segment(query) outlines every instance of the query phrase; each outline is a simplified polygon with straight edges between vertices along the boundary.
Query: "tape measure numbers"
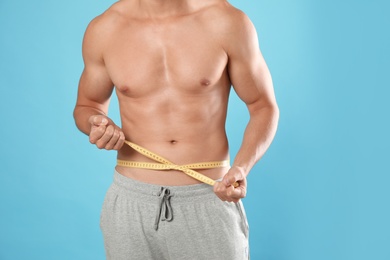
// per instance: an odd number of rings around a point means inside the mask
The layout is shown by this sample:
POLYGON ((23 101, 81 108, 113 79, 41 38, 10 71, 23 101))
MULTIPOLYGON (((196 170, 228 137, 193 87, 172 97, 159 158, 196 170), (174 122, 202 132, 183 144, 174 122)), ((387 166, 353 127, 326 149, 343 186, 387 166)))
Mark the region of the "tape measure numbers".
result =
MULTIPOLYGON (((177 165, 162 157, 138 145, 128 141, 125 141, 125 143, 138 152, 146 157, 147 157, 159 163, 140 162, 120 160, 117 160, 117 165, 120 166, 132 168, 138 168, 156 170, 176 170, 181 171, 195 179, 212 186, 214 185, 216 181, 194 170, 195 169, 207 169, 223 167, 230 166, 229 160, 222 161, 208 162, 204 162, 191 164, 181 165, 177 165)), ((238 187, 239 185, 236 181, 233 185, 234 187, 238 187)))

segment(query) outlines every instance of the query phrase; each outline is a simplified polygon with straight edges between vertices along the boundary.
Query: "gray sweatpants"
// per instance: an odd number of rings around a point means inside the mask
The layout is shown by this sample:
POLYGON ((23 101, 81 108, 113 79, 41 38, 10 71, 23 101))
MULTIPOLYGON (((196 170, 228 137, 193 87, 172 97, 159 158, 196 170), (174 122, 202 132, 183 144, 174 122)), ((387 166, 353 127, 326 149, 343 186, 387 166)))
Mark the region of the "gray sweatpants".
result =
POLYGON ((214 194, 212 187, 206 184, 200 184, 184 186, 159 186, 136 181, 126 177, 114 171, 114 180, 107 192, 102 209, 100 226, 103 234, 107 259, 112 260, 147 259, 165 260, 163 259, 178 260, 190 259, 195 260, 238 260, 249 259, 248 226, 244 209, 241 201, 237 203, 223 202, 214 194))

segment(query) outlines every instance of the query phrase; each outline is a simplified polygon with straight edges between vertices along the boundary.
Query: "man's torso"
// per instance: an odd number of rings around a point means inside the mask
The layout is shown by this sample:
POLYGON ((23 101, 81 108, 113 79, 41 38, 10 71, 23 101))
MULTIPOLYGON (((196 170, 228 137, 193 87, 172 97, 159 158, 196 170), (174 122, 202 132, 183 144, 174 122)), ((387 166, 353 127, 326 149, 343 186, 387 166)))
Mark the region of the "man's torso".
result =
MULTIPOLYGON (((218 161, 228 159, 228 145, 225 129, 225 123, 230 85, 227 68, 228 56, 223 47, 224 30, 218 15, 225 6, 220 3, 200 7, 191 12, 158 19, 148 17, 130 1, 124 1, 116 4, 106 12, 111 37, 107 40, 103 56, 106 69, 115 87, 119 102, 122 128, 128 140, 145 147, 177 164, 183 164, 207 161, 218 161)), ((184 185, 198 182, 180 172, 173 171, 165 172, 117 167, 118 171, 124 175, 142 181, 164 185, 184 185)), ((125 145, 118 153, 118 159, 137 161, 151 161, 125 145)), ((214 179, 220 178, 226 172, 226 168, 209 170, 200 171, 214 179)))

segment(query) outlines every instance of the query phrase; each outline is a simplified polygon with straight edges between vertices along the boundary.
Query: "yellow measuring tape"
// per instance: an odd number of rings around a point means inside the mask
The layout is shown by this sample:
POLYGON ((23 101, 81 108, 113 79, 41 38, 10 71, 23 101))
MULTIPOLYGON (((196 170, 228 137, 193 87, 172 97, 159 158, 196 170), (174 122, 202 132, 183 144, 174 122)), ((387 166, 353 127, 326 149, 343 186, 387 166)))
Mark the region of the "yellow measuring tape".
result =
MULTIPOLYGON (((212 162, 206 162, 191 164, 181 165, 177 165, 162 157, 140 146, 126 140, 125 143, 138 152, 143 155, 159 163, 140 162, 120 160, 117 160, 117 165, 120 166, 134 168, 139 168, 155 170, 177 170, 181 171, 195 179, 212 186, 215 184, 215 180, 212 179, 192 169, 208 169, 222 167, 230 166, 229 160, 212 162)), ((232 185, 237 188, 239 185, 237 182, 232 185)))

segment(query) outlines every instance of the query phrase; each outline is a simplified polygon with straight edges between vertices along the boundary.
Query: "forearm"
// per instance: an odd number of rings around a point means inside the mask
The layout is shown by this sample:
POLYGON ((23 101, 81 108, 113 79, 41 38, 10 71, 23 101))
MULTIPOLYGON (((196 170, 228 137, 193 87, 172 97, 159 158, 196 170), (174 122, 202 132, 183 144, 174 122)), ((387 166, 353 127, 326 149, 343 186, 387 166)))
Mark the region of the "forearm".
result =
POLYGON ((269 106, 257 109, 259 110, 250 111, 250 119, 248 124, 245 130, 242 144, 234 160, 233 167, 240 167, 243 171, 245 175, 248 175, 250 171, 257 161, 259 161, 265 153, 269 147, 275 135, 277 128, 279 117, 279 111, 277 105, 272 105, 274 106, 269 106))
POLYGON ((89 118, 94 115, 102 115, 106 116, 105 112, 95 108, 86 106, 77 105, 74 110, 73 114, 76 125, 78 129, 82 132, 88 136, 91 130, 91 123, 89 122, 89 118))

